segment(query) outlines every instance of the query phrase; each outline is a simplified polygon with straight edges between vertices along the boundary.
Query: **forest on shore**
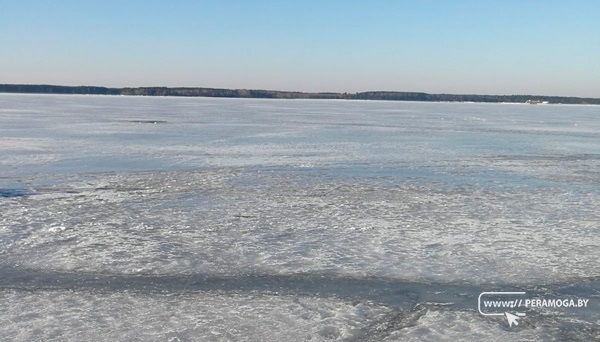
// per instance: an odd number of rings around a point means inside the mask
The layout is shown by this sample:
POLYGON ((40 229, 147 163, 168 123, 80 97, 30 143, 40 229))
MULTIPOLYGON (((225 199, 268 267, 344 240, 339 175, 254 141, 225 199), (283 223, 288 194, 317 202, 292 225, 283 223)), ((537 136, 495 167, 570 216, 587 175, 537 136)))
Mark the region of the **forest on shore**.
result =
POLYGON ((528 103, 534 103, 589 104, 600 105, 600 98, 591 98, 537 95, 486 95, 464 94, 431 94, 420 92, 374 91, 351 93, 319 92, 304 92, 265 90, 241 89, 204 88, 194 87, 147 87, 125 88, 112 88, 92 86, 31 85, 27 84, 0 84, 0 93, 22 93, 55 94, 109 95, 148 96, 212 97, 239 98, 303 99, 328 99, 406 101, 443 102, 528 103))

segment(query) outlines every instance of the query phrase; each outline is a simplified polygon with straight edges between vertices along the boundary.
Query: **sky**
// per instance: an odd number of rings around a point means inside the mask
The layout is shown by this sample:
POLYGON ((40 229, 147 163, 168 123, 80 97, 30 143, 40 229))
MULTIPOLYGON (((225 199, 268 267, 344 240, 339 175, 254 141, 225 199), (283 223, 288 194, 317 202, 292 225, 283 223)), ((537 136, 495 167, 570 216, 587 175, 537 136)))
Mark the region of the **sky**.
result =
POLYGON ((349 92, 384 90, 472 94, 519 94, 600 97, 600 1, 455 0, 370 1, 334 0, 307 1, 217 0, 212 1, 102 0, 0 0, 0 83, 33 84, 88 85, 115 87, 152 86, 170 86, 349 92))

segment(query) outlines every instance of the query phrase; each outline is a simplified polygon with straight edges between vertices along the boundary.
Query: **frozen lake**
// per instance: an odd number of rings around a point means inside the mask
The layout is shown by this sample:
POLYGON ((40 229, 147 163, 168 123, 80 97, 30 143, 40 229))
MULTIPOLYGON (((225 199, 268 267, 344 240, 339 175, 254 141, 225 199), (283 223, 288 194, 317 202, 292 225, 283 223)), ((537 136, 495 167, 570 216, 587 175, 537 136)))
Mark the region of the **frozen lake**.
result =
POLYGON ((0 94, 0 339, 20 341, 138 340, 143 341, 272 341, 591 340, 600 337, 600 106, 344 101, 32 95, 0 94), (477 299, 481 291, 525 291, 532 295, 590 299, 586 309, 530 309, 519 326, 508 327, 505 317, 479 315, 477 299))

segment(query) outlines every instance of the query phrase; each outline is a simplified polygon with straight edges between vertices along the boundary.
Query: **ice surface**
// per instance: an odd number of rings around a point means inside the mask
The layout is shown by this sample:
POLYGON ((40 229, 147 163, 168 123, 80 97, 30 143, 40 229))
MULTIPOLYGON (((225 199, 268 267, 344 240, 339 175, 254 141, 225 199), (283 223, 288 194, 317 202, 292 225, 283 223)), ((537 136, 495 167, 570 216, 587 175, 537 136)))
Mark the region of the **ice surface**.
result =
POLYGON ((2 302, 0 337, 9 340, 71 340, 274 341, 335 340, 354 341, 522 339, 536 340, 597 339, 600 307, 573 313, 535 311, 519 329, 509 329, 503 321, 484 318, 475 311, 478 292, 507 287, 538 293, 567 293, 598 299, 600 223, 600 123, 597 106, 586 106, 283 100, 24 95, 1 95, 0 100, 0 290, 2 302))
POLYGON ((347 302, 342 300, 302 297, 293 297, 258 294, 241 294, 205 293, 201 295, 189 294, 178 295, 160 294, 149 295, 123 292, 53 292, 31 293, 8 290, 0 293, 1 323, 0 333, 5 340, 18 341, 234 341, 320 341, 345 340, 360 335, 370 321, 379 319, 389 312, 388 308, 370 303, 347 302))
POLYGON ((391 178, 328 180, 328 172, 311 171, 306 174, 257 170, 218 169, 207 171, 172 171, 149 173, 105 174, 65 179, 65 184, 36 188, 37 195, 4 199, 0 225, 3 238, 0 252, 5 260, 27 267, 71 271, 171 274, 201 272, 213 274, 321 272, 361 276, 378 276, 429 281, 523 284, 536 284, 599 276, 597 247, 600 243, 597 225, 600 220, 600 200, 593 190, 575 192, 556 187, 494 191, 471 185, 450 186, 444 183, 415 180, 399 182, 391 178))

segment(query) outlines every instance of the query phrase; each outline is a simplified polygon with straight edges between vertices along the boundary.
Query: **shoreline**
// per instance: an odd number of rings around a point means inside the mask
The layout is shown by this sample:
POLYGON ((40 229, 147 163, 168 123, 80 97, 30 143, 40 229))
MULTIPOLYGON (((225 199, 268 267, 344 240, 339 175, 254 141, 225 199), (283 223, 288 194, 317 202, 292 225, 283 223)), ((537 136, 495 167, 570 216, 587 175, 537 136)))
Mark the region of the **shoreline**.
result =
POLYGON ((464 103, 502 103, 535 105, 558 104, 593 105, 600 105, 600 98, 587 98, 568 96, 525 95, 489 95, 467 94, 432 94, 420 92, 374 91, 351 93, 319 92, 304 92, 269 90, 228 89, 218 88, 161 87, 113 88, 90 86, 33 85, 27 84, 0 84, 0 93, 9 94, 46 94, 69 95, 139 96, 156 97, 199 97, 222 98, 263 99, 300 99, 323 100, 352 100, 375 101, 420 102, 434 102, 447 103, 451 102, 464 103))

